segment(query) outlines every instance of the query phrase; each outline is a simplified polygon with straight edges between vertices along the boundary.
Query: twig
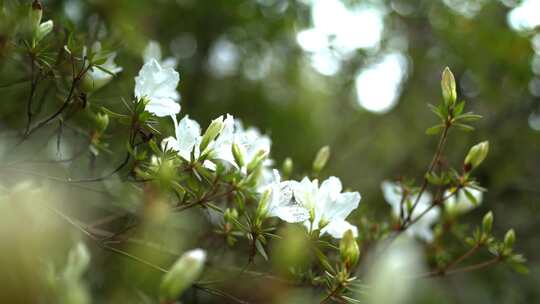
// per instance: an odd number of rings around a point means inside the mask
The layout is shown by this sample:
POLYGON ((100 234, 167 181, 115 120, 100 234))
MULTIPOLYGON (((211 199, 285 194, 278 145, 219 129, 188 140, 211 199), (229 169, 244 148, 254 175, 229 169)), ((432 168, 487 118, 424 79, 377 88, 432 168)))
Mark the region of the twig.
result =
POLYGON ((427 175, 432 172, 435 166, 438 161, 443 149, 447 139, 449 129, 450 129, 451 125, 450 123, 446 123, 442 134, 439 141, 436 151, 426 172, 424 176, 422 185, 414 203, 411 208, 405 220, 402 224, 402 228, 405 227, 410 220, 414 210, 417 206, 423 193, 426 189, 428 184, 427 175))
POLYGON ((451 270, 445 271, 441 271, 439 270, 430 272, 416 276, 417 279, 426 278, 439 277, 451 275, 468 272, 479 270, 498 264, 503 260, 498 256, 488 260, 480 263, 462 267, 451 270))

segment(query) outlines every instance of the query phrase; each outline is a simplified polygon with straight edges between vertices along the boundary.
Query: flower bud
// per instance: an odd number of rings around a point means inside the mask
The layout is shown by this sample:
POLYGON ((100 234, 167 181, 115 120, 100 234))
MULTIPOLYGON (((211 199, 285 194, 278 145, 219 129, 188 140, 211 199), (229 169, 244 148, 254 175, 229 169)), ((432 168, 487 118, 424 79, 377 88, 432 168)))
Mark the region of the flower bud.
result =
POLYGON ((43 11, 42 5, 40 1, 36 0, 34 0, 31 5, 31 8, 29 14, 29 20, 32 31, 33 30, 38 28, 41 22, 43 11))
POLYGON ((320 172, 325 166, 330 156, 330 150, 329 146, 323 146, 318 152, 314 160, 313 165, 313 171, 316 173, 320 172))
POLYGON ((80 241, 74 248, 70 250, 66 267, 64 271, 64 277, 68 280, 78 280, 84 273, 87 269, 89 265, 90 261, 90 254, 85 244, 80 241))
POLYGON ((194 249, 183 254, 173 265, 167 274, 164 275, 160 287, 160 296, 162 300, 171 301, 176 299, 199 278, 202 272, 206 257, 206 253, 201 249, 194 249))
POLYGON ((339 245, 341 258, 342 261, 346 266, 349 269, 355 265, 359 259, 360 251, 359 247, 354 237, 352 230, 347 230, 343 235, 339 245))
POLYGON ((483 218, 482 224, 482 228, 485 233, 490 233, 492 229, 493 219, 493 214, 490 210, 483 218))
POLYGON ((513 246, 515 242, 515 233, 513 229, 509 229, 505 235, 504 240, 504 246, 509 249, 513 248, 513 246))
POLYGON ((472 147, 471 148, 468 153, 465 159, 464 164, 465 162, 465 167, 472 166, 470 167, 475 168, 478 166, 483 162, 487 155, 489 151, 489 143, 488 141, 484 141, 472 147))
POLYGON ((256 211, 256 218, 260 220, 265 218, 267 214, 268 210, 268 203, 271 193, 271 189, 267 189, 263 194, 260 201, 256 211))
POLYGON ((42 39, 52 31, 53 27, 53 22, 52 20, 48 20, 47 22, 41 23, 37 29, 36 36, 36 40, 39 41, 42 39))
POLYGON ((330 222, 325 218, 323 218, 325 217, 321 218, 318 224, 318 229, 321 230, 325 228, 330 222))
POLYGON ((245 163, 244 162, 244 157, 242 152, 239 146, 235 143, 233 143, 232 148, 232 152, 236 163, 239 167, 243 167, 245 163))
POLYGON ((443 71, 442 76, 441 83, 442 93, 444 100, 447 105, 452 105, 456 102, 457 96, 456 89, 456 85, 454 76, 451 71, 447 66, 443 71))
POLYGON ((238 217, 238 211, 235 209, 227 208, 224 213, 224 218, 225 222, 229 222, 229 223, 237 219, 238 217))
POLYGON ((285 177, 290 177, 293 171, 293 162, 291 158, 289 157, 287 157, 284 161, 282 167, 282 173, 284 176, 285 177))
POLYGON ((212 121, 206 130, 203 136, 201 141, 200 148, 201 151, 205 151, 205 150, 212 141, 217 137, 222 130, 224 125, 223 122, 223 117, 221 116, 212 121))
POLYGON ((255 155, 247 167, 247 171, 248 173, 252 172, 259 167, 259 166, 266 158, 268 154, 268 152, 264 150, 260 149, 255 155))
POLYGON ((105 131, 107 129, 109 122, 109 118, 108 114, 104 113, 98 113, 95 118, 97 126, 97 130, 101 133, 105 131))

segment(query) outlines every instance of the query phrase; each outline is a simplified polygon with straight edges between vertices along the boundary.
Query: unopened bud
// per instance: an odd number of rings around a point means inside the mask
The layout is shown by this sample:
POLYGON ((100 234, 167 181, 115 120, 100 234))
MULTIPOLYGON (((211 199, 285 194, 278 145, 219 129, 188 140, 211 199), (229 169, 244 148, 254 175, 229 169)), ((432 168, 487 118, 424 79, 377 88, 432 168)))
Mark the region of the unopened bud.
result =
POLYGON ((483 218, 482 224, 482 228, 485 233, 490 233, 492 229, 493 219, 493 214, 490 210, 483 218))
POLYGON ((97 130, 102 133, 103 132, 107 129, 109 122, 109 118, 108 114, 104 113, 98 113, 95 118, 97 126, 97 130))
POLYGON ((64 277, 69 280, 78 280, 84 273, 87 269, 89 265, 90 261, 90 254, 85 244, 80 241, 74 248, 70 250, 66 267, 64 271, 64 277))
POLYGON ((455 79, 454 76, 451 71, 447 66, 443 71, 442 76, 441 83, 442 93, 444 100, 447 105, 452 105, 456 102, 457 96, 455 79))
POLYGON ((504 239, 504 243, 505 247, 509 249, 513 248, 513 246, 515 242, 515 237, 516 239, 515 233, 513 229, 511 229, 506 232, 504 239))
POLYGON ((327 226, 330 222, 326 219, 325 218, 321 218, 321 219, 318 224, 318 229, 321 230, 327 226))
POLYGON ((239 167, 243 167, 245 163, 244 162, 244 157, 242 152, 239 146, 235 143, 233 143, 232 148, 232 152, 236 163, 239 167))
POLYGON ((260 149, 255 155, 247 167, 247 172, 250 173, 252 172, 259 167, 266 158, 268 154, 268 152, 264 150, 260 149))
POLYGON ((284 161, 282 167, 282 172, 285 178, 286 177, 290 177, 293 171, 293 162, 291 158, 289 157, 287 157, 284 161))
POLYGON ((231 222, 237 219, 238 217, 238 211, 235 209, 227 208, 224 213, 224 218, 225 222, 231 222))
POLYGON ((268 206, 269 200, 271 193, 271 189, 267 189, 263 194, 260 201, 256 211, 256 218, 260 220, 266 217, 266 216, 268 212, 268 206))
POLYGON ((201 249, 194 249, 183 254, 173 265, 167 274, 163 278, 160 287, 160 296, 162 300, 171 301, 176 299, 199 278, 202 272, 206 258, 206 253, 201 249))
POLYGON ((37 29, 36 36, 36 40, 39 41, 49 34, 52 31, 53 27, 53 21, 51 20, 49 20, 45 22, 40 24, 37 29))
POLYGON ((466 168, 469 164, 473 168, 475 168, 481 164, 487 156, 487 155, 489 151, 489 143, 488 141, 484 141, 472 147, 471 148, 468 153, 466 157, 464 163, 466 168))
POLYGON ((206 130, 203 136, 201 141, 200 148, 201 151, 205 151, 205 150, 212 141, 217 137, 222 130, 224 125, 223 122, 223 117, 221 116, 212 121, 206 130))
POLYGON ((344 233, 339 245, 341 258, 343 263, 349 268, 353 267, 358 261, 360 253, 359 247, 353 235, 353 231, 349 229, 344 233))
POLYGON ((330 156, 330 147, 328 146, 323 146, 318 152, 314 160, 313 165, 313 171, 316 173, 320 172, 325 166, 330 156))

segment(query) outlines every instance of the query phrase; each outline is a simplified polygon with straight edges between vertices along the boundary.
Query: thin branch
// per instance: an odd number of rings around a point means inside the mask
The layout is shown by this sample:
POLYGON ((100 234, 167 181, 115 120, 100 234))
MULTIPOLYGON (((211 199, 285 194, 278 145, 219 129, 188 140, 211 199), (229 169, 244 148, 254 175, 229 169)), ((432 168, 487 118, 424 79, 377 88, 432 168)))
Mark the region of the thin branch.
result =
POLYGON ((479 263, 450 270, 446 271, 441 271, 439 270, 430 272, 416 276, 415 278, 419 279, 424 278, 440 277, 447 276, 462 273, 470 272, 484 269, 491 266, 498 264, 503 261, 501 257, 497 256, 489 260, 479 263))
MULTIPOLYGON (((73 97, 75 90, 79 82, 87 71, 93 66, 90 64, 84 68, 73 78, 68 94, 63 103, 61 107, 55 112, 47 118, 38 123, 37 125, 31 128, 25 133, 21 142, 28 138, 30 135, 56 118, 67 108, 70 102, 73 97)), ((84 61, 83 64, 84 66, 84 61)))
POLYGON ((422 185, 414 203, 411 208, 405 220, 402 224, 402 228, 405 227, 410 220, 414 210, 417 206, 423 193, 426 189, 428 184, 427 175, 432 172, 439 159, 441 155, 448 136, 449 128, 450 130, 451 125, 450 123, 446 123, 442 134, 440 138, 437 146, 436 151, 426 172, 424 176, 422 185))

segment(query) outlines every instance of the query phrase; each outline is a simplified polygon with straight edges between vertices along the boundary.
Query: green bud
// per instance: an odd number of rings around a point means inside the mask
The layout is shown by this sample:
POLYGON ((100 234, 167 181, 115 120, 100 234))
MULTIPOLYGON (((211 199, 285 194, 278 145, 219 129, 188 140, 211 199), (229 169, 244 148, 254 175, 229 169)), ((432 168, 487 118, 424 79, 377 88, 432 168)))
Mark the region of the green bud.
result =
POLYGON ((90 254, 87 248, 83 242, 79 242, 74 248, 70 250, 66 267, 64 270, 64 276, 67 280, 71 280, 75 281, 79 279, 84 273, 87 269, 89 265, 90 261, 90 254))
POLYGON ((244 164, 244 159, 243 154, 239 146, 235 143, 233 143, 232 147, 232 151, 235 161, 239 167, 243 167, 245 163, 244 164))
POLYGON ((97 126, 97 130, 102 133, 103 132, 107 129, 109 122, 109 118, 108 114, 104 113, 98 113, 95 118, 97 126))
POLYGON ((515 237, 516 239, 515 233, 513 229, 509 229, 505 235, 504 240, 504 246, 509 249, 513 248, 513 246, 515 242, 515 237))
POLYGON ((52 20, 49 20, 45 22, 40 24, 37 29, 36 34, 36 40, 39 41, 42 39, 52 31, 54 25, 52 20))
POLYGON ((219 134, 222 130, 224 125, 223 122, 223 117, 221 116, 212 121, 206 130, 202 138, 200 146, 200 149, 203 153, 208 146, 219 134))
POLYGON ((260 201, 256 211, 256 219, 261 220, 265 218, 267 214, 268 210, 268 203, 271 193, 271 189, 267 189, 263 194, 260 201))
POLYGON ((287 157, 284 161, 282 167, 282 172, 285 177, 290 177, 293 171, 293 160, 289 157, 287 157))
POLYGON ((227 208, 224 213, 224 218, 225 222, 231 222, 238 218, 238 211, 235 209, 227 208))
POLYGON ((318 224, 318 229, 321 230, 329 224, 329 221, 327 219, 323 218, 322 217, 318 224))
POLYGON ((31 5, 31 8, 29 14, 29 19, 30 25, 32 30, 37 29, 41 23, 42 16, 43 12, 43 9, 40 1, 36 0, 34 0, 31 5))
POLYGON ((456 102, 457 96, 456 89, 456 85, 454 76, 451 71, 447 66, 443 71, 442 76, 441 83, 442 93, 444 100, 447 105, 452 105, 456 102))
POLYGON ((173 265, 167 274, 165 274, 161 282, 160 289, 160 298, 165 301, 171 301, 176 299, 200 277, 206 258, 206 253, 201 249, 194 249, 183 254, 173 265))
POLYGON ((339 245, 341 258, 342 262, 346 265, 347 269, 352 268, 358 261, 360 253, 359 247, 354 237, 352 230, 347 230, 343 235, 339 245))
POLYGON ((485 233, 490 233, 492 229, 493 219, 493 214, 490 210, 483 218, 482 224, 482 228, 485 233))
POLYGON ((470 167, 475 168, 478 166, 483 162, 487 155, 489 151, 489 143, 488 141, 484 141, 472 147, 471 148, 468 153, 465 159, 464 164, 465 162, 465 167, 472 166, 470 167))
POLYGON ((330 156, 330 147, 328 146, 323 146, 318 152, 314 160, 313 165, 313 171, 316 173, 320 172, 325 166, 330 156))
POLYGON ((259 167, 266 158, 268 154, 268 152, 262 149, 258 151, 249 164, 248 163, 247 170, 248 174, 252 172, 259 167))

